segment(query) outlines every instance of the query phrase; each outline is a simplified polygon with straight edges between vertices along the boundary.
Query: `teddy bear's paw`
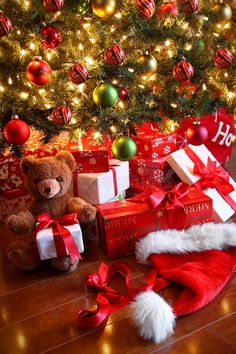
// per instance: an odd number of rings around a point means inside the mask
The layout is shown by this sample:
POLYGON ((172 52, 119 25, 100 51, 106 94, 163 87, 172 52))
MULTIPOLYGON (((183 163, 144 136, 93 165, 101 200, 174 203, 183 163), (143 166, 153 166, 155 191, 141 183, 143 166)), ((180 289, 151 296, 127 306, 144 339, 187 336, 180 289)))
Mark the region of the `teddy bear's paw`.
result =
POLYGON ((34 227, 35 223, 35 220, 32 214, 28 211, 24 211, 17 215, 11 215, 6 221, 6 228, 12 232, 17 234, 22 235, 26 234, 32 231, 34 227))
POLYGON ((64 257, 59 257, 51 259, 50 262, 53 268, 64 271, 72 271, 76 269, 78 265, 79 261, 78 257, 73 263, 70 256, 62 256, 64 257))
POLYGON ((78 214, 78 218, 81 223, 86 223, 91 222, 95 219, 97 210, 96 209, 93 205, 87 204, 85 204, 80 210, 78 214))
POLYGON ((15 241, 15 242, 9 245, 7 251, 8 258, 11 263, 20 268, 27 270, 31 270, 36 268, 40 265, 41 261, 39 257, 38 251, 36 246, 34 242, 30 243, 25 242, 21 241, 15 241))

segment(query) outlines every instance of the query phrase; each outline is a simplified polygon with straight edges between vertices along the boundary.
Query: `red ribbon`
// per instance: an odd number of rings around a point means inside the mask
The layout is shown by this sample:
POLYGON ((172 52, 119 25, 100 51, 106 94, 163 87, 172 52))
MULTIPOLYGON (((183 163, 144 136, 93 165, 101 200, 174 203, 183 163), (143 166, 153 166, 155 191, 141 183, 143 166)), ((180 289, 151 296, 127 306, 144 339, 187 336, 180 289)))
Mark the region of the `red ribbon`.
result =
POLYGON ((74 262, 76 258, 82 259, 82 258, 73 237, 69 231, 63 226, 67 226, 75 224, 79 224, 77 218, 77 214, 75 213, 68 214, 57 219, 52 219, 50 215, 46 213, 41 213, 43 214, 38 215, 36 219, 39 223, 36 227, 35 232, 37 233, 42 230, 50 227, 52 228, 55 245, 58 257, 66 255, 66 247, 73 262, 74 262))
POLYGON ((157 273, 155 270, 151 270, 146 277, 146 282, 145 286, 137 289, 135 288, 131 288, 129 284, 130 280, 130 274, 129 269, 124 263, 116 263, 109 266, 102 262, 97 273, 94 273, 86 277, 86 284, 92 287, 99 291, 96 299, 97 301, 97 309, 93 310, 80 310, 77 315, 79 327, 82 329, 92 329, 96 328, 102 324, 105 324, 110 314, 119 309, 125 306, 140 292, 151 290, 153 289, 158 290, 169 284, 170 283, 162 279, 157 279, 157 273), (125 280, 125 283, 128 295, 123 295, 108 285, 119 272, 125 280))
POLYGON ((167 212, 168 223, 169 227, 174 227, 179 229, 186 227, 186 213, 181 199, 188 193, 189 189, 189 185, 185 183, 179 183, 170 190, 165 190, 159 189, 153 186, 148 187, 144 192, 139 195, 127 200, 136 202, 145 200, 147 203, 150 209, 155 209, 159 207, 166 208, 167 212))
POLYGON ((229 175, 227 171, 223 169, 220 165, 217 167, 217 161, 212 161, 208 156, 207 166, 205 166, 201 159, 196 155, 196 153, 187 146, 184 149, 186 153, 189 157, 194 163, 193 173, 202 177, 197 183, 195 183, 196 187, 202 190, 209 188, 215 188, 226 202, 230 205, 233 210, 236 211, 236 204, 234 200, 228 195, 235 190, 231 183, 230 185, 229 179, 229 175))
POLYGON ((117 178, 116 169, 114 168, 120 165, 111 164, 113 165, 109 165, 109 167, 112 173, 113 181, 114 191, 114 195, 115 197, 118 193, 117 178))

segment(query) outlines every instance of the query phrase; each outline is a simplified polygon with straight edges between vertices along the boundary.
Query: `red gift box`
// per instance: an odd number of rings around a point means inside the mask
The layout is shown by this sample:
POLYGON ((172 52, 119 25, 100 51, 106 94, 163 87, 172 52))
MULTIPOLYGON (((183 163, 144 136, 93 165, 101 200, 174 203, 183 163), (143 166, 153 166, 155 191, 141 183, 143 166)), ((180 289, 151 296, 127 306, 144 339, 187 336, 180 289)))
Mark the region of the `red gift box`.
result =
POLYGON ((177 148, 176 142, 177 134, 173 134, 165 135, 161 134, 157 129, 154 129, 152 125, 147 123, 144 123, 137 132, 137 136, 132 136, 132 139, 136 142, 137 148, 137 156, 143 158, 153 158, 155 159, 162 156, 167 155, 176 150, 177 148))
POLYGON ((166 157, 162 157, 157 159, 144 159, 135 157, 131 160, 129 164, 130 170, 130 185, 134 187, 145 188, 149 186, 149 185, 153 185, 159 188, 163 186, 166 190, 171 188, 180 181, 179 177, 177 175, 167 163, 166 161, 166 157))
POLYGON ((27 192, 25 189, 13 189, 15 190, 10 190, 2 192, 1 191, 0 198, 0 221, 5 222, 7 218, 8 217, 13 214, 17 214, 25 209, 27 209, 32 200, 32 198, 27 192))
POLYGON ((66 148, 72 153, 75 159, 77 164, 76 173, 90 173, 109 172, 109 145, 107 141, 105 144, 99 144, 95 142, 92 138, 87 138, 89 139, 82 138, 80 143, 69 143, 66 148))
POLYGON ((114 259, 133 255, 134 251, 135 242, 142 237, 153 231, 173 228, 178 229, 183 229, 192 225, 212 221, 212 200, 194 187, 190 187, 182 183, 180 183, 173 188, 171 192, 166 192, 160 189, 153 187, 148 188, 142 193, 128 200, 102 204, 97 206, 98 212, 97 217, 99 232, 99 239, 101 247, 108 259, 114 259))

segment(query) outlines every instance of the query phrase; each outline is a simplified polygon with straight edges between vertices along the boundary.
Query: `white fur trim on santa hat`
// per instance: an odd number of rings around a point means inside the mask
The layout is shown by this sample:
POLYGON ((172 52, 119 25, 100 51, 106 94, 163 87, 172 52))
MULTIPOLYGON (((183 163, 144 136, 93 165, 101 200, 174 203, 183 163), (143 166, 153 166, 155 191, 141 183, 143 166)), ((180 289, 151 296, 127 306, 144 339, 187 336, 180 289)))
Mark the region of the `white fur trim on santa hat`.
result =
POLYGON ((160 253, 178 253, 178 254, 191 252, 195 252, 207 250, 219 250, 226 249, 233 246, 236 247, 236 224, 232 223, 222 223, 218 224, 212 223, 207 223, 200 225, 195 225, 186 230, 179 231, 177 230, 167 230, 152 232, 142 239, 136 244, 136 255, 137 261, 143 264, 148 264, 147 259, 151 254, 160 253))
POLYGON ((152 291, 147 291, 139 293, 131 304, 131 308, 133 312, 133 317, 135 324, 138 329, 140 336, 145 339, 152 340, 156 343, 159 343, 165 340, 168 336, 172 334, 175 326, 175 316, 170 305, 166 302, 158 295, 152 291))

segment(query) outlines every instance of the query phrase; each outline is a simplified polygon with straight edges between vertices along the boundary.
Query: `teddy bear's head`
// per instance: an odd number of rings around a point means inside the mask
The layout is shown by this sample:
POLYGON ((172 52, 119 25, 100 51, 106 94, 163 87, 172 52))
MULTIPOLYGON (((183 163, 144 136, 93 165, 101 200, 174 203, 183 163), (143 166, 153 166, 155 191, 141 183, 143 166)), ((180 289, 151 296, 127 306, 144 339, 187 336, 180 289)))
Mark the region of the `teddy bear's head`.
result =
POLYGON ((62 151, 54 156, 45 157, 41 158, 37 158, 30 156, 23 158, 21 162, 21 169, 25 177, 25 185, 30 195, 39 200, 46 199, 56 198, 65 195, 68 191, 70 187, 72 179, 72 172, 74 171, 76 164, 73 156, 70 152, 62 151))

